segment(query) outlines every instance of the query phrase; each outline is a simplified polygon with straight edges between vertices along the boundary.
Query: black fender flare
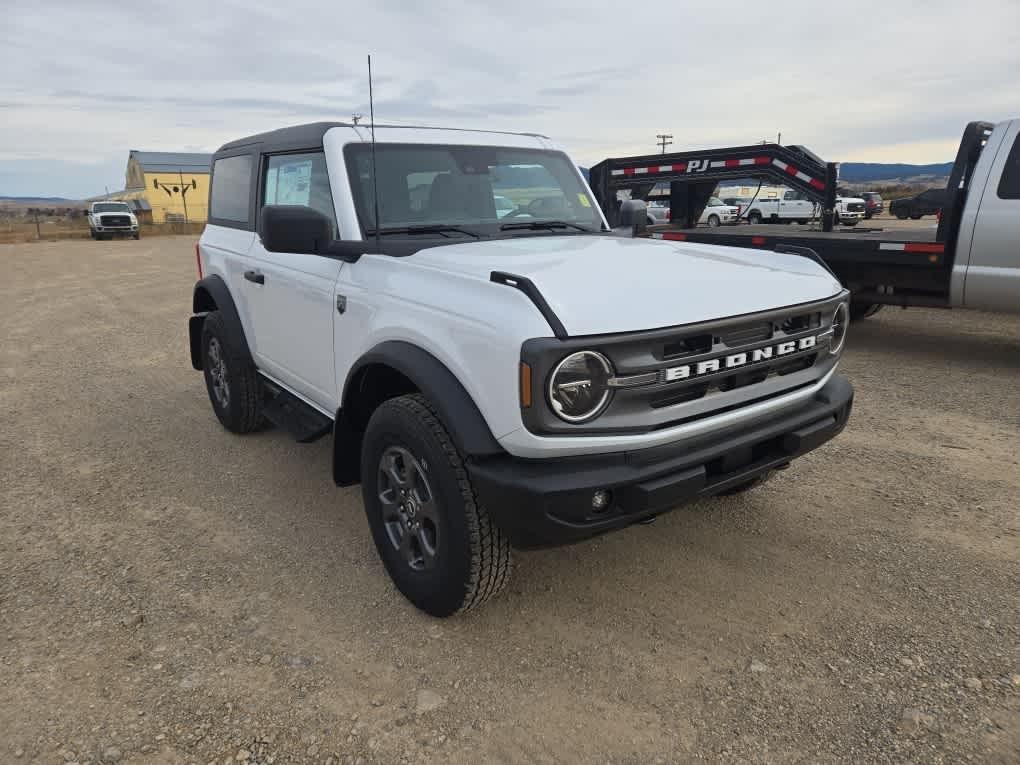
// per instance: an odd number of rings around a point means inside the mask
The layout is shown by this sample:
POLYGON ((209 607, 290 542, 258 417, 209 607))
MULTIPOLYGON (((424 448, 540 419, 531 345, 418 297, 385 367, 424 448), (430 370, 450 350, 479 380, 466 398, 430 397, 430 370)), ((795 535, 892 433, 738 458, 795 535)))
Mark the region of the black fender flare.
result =
POLYGON ((206 315, 213 310, 218 311, 237 341, 239 349, 248 359, 252 358, 238 311, 226 282, 217 274, 211 274, 198 281, 195 285, 193 295, 192 316, 189 321, 189 334, 191 361, 194 369, 202 370, 201 351, 201 339, 202 329, 206 315))
POLYGON ((359 394, 358 380, 362 378, 361 372, 372 365, 383 365, 391 368, 409 380, 432 405, 460 452, 469 458, 481 458, 505 453, 494 436, 477 406, 458 378, 435 356, 415 345, 402 341, 386 341, 376 346, 360 357, 347 374, 334 429, 334 480, 341 486, 360 482, 360 453, 363 430, 357 423, 364 418, 351 410, 352 403, 359 394))

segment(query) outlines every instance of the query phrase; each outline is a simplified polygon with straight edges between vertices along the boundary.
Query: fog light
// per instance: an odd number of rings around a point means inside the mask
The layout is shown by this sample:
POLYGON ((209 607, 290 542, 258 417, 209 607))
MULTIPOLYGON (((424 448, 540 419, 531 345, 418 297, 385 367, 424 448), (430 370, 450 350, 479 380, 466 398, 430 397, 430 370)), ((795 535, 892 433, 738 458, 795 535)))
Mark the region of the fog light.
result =
POLYGON ((610 490, 600 490, 595 491, 592 496, 592 508, 594 512, 599 513, 603 512, 608 509, 611 502, 612 496, 610 490))

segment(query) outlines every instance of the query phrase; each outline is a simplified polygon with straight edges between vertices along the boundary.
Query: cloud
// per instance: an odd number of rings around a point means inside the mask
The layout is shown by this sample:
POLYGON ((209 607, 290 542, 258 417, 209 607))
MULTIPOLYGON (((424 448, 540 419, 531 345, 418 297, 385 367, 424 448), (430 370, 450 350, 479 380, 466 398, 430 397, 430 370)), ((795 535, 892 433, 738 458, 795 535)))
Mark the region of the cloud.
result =
POLYGON ((670 132, 677 149, 745 144, 782 132, 784 142, 803 143, 825 159, 947 161, 967 120, 1016 117, 1015 91, 1002 83, 1020 69, 1020 5, 1014 0, 990 0, 980 6, 981 35, 959 34, 975 25, 973 7, 951 2, 898 2, 875 14, 847 14, 844 7, 801 0, 784 3, 781 21, 770 4, 750 4, 711 12, 685 3, 660 4, 633 14, 621 6, 569 0, 519 0, 513 3, 389 0, 316 4, 293 0, 232 0, 211 5, 203 0, 178 0, 170 12, 144 5, 75 0, 49 0, 6 7, 0 40, 0 194, 91 194, 122 183, 128 149, 209 150, 236 137, 291 124, 368 112, 365 54, 373 53, 377 120, 544 133, 565 144, 584 165, 612 155, 654 152, 655 133, 670 132))

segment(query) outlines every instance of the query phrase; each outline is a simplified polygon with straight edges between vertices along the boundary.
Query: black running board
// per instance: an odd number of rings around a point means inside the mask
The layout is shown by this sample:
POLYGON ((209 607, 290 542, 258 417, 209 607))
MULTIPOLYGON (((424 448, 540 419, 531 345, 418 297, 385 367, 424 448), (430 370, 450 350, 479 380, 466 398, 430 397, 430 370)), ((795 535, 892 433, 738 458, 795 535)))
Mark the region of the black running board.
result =
POLYGON ((287 432, 299 443, 307 443, 315 441, 331 432, 334 423, 331 419, 292 394, 267 379, 262 377, 266 395, 263 411, 264 416, 277 427, 287 432))

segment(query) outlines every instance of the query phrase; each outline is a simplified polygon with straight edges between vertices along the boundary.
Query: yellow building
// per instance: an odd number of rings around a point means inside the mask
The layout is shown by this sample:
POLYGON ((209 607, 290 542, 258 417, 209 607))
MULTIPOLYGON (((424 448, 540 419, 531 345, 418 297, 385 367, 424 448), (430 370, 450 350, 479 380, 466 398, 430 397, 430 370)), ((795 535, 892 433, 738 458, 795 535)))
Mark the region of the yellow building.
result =
POLYGON ((205 222, 207 217, 211 155, 198 153, 154 152, 131 150, 127 165, 124 190, 106 195, 102 198, 130 202, 140 219, 148 218, 151 213, 151 223, 182 222, 205 222))

